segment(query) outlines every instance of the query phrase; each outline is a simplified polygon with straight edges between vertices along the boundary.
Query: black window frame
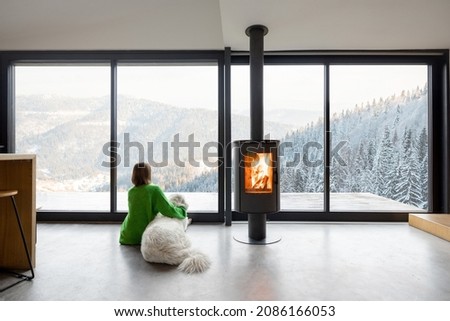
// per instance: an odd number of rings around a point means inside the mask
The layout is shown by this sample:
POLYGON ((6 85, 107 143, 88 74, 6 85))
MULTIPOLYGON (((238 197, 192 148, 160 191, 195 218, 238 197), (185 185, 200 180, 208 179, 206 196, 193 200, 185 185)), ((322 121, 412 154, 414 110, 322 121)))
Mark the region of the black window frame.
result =
MULTIPOLYGON (((264 65, 324 65, 324 162, 324 212, 316 212, 283 211, 275 214, 268 214, 267 219, 271 221, 353 221, 376 222, 407 222, 409 213, 398 212, 386 213, 374 211, 363 211, 359 212, 347 211, 330 211, 330 194, 329 185, 330 173, 329 169, 331 160, 330 153, 330 116, 329 67, 333 65, 428 65, 428 107, 429 161, 428 165, 429 179, 428 187, 429 201, 428 213, 448 213, 449 209, 449 135, 449 115, 448 111, 449 91, 448 85, 449 67, 449 50, 418 50, 396 51, 337 51, 269 52, 265 52, 264 65)), ((231 55, 231 65, 249 65, 249 57, 247 53, 237 52, 231 55)), ((239 221, 247 219, 244 214, 232 211, 232 221, 239 221)))
MULTIPOLYGON (((224 144, 223 97, 223 61, 224 57, 222 51, 135 51, 131 52, 125 51, 108 51, 94 52, 88 51, 66 52, 59 51, 43 52, 0 52, 1 66, 1 78, 0 83, 5 83, 0 92, 0 122, 1 126, 0 135, 0 153, 15 153, 14 66, 18 64, 62 64, 73 65, 106 64, 110 66, 111 74, 110 113, 111 117, 110 122, 111 128, 110 141, 113 145, 117 140, 117 67, 119 63, 160 63, 175 64, 212 63, 217 64, 218 72, 218 118, 217 122, 218 130, 218 161, 219 165, 218 172, 218 201, 217 212, 197 212, 190 213, 190 217, 197 221, 210 222, 224 222, 224 216, 223 212, 224 204, 223 192, 224 186, 224 173, 223 148, 224 144)), ((117 210, 117 169, 113 161, 118 158, 111 152, 110 185, 110 211, 37 211, 37 221, 88 221, 121 222, 126 217, 126 212, 117 210)))
MULTIPOLYGON (((174 63, 215 61, 218 66, 218 103, 219 109, 218 118, 219 166, 218 213, 195 213, 191 215, 195 221, 212 222, 224 222, 228 225, 237 220, 245 220, 246 216, 231 210, 231 87, 230 82, 231 64, 248 64, 249 59, 248 52, 232 51, 230 47, 223 50, 194 51, 0 51, 0 153, 11 153, 15 151, 14 84, 14 67, 15 62, 42 63, 46 62, 74 64, 91 63, 108 63, 111 67, 111 129, 111 142, 117 141, 116 123, 117 119, 117 62, 163 62, 174 63)), ((324 115, 329 122, 329 92, 327 71, 330 65, 387 64, 427 64, 429 72, 428 80, 429 100, 429 213, 449 213, 449 181, 450 176, 449 119, 448 107, 449 95, 448 79, 449 73, 449 49, 441 50, 429 50, 385 51, 381 50, 359 51, 274 51, 265 53, 265 64, 321 64, 325 66, 325 106, 324 115)), ((408 213, 346 212, 330 212, 328 196, 328 211, 320 212, 292 212, 286 211, 269 215, 268 219, 274 221, 369 221, 382 222, 387 221, 404 222, 408 220, 408 213)), ((37 221, 122 221, 126 214, 117 212, 117 202, 115 190, 111 187, 111 212, 46 212, 38 211, 37 221)), ((111 186, 115 186, 115 169, 111 167, 111 186)), ((330 147, 325 143, 325 160, 329 161, 330 147)), ((325 135, 329 128, 329 124, 325 128, 325 135)))

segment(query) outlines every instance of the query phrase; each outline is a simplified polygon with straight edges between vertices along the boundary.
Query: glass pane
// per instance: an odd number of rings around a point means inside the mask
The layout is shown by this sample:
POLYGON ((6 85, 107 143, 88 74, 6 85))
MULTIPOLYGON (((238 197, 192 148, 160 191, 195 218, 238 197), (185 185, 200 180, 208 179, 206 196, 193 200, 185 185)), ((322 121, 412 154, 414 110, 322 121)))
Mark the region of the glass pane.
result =
MULTIPOLYGON (((265 65, 264 70, 264 133, 266 138, 280 140, 280 162, 281 177, 280 181, 281 197, 281 210, 323 211, 324 207, 323 182, 323 156, 324 150, 323 146, 324 70, 323 66, 287 65, 265 65)), ((250 139, 250 93, 249 66, 232 66, 231 74, 232 132, 232 140, 250 139)))
POLYGON ((332 142, 331 191, 330 209, 334 211, 416 211, 428 208, 428 111, 427 66, 387 66, 334 66, 330 67, 331 123, 332 142))
POLYGON ((217 64, 189 65, 153 65, 118 65, 118 132, 120 163, 118 169, 118 210, 127 211, 127 192, 131 185, 131 168, 139 161, 149 162, 152 167, 152 182, 160 186, 167 194, 180 193, 186 197, 190 211, 201 212, 217 212, 218 208, 218 70, 217 64))
POLYGON ((109 211, 109 193, 110 187, 109 168, 102 166, 103 146, 110 140, 110 66, 88 66, 72 65, 68 66, 48 65, 16 65, 15 70, 16 150, 17 153, 32 153, 37 155, 37 208, 43 210, 74 211, 78 210, 101 211, 109 211))

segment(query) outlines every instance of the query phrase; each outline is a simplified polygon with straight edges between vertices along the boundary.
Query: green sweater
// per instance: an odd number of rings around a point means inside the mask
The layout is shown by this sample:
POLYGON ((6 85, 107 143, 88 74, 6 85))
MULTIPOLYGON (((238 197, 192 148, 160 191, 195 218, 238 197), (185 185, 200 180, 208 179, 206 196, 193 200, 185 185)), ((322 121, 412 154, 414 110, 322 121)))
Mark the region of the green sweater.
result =
POLYGON ((155 217, 159 213, 166 216, 176 218, 183 219, 187 216, 186 209, 180 206, 176 206, 169 201, 159 186, 150 184, 131 188, 128 193, 128 213, 121 226, 120 237, 119 241, 121 244, 132 245, 137 245, 141 243, 141 239, 144 231, 147 226, 155 217))

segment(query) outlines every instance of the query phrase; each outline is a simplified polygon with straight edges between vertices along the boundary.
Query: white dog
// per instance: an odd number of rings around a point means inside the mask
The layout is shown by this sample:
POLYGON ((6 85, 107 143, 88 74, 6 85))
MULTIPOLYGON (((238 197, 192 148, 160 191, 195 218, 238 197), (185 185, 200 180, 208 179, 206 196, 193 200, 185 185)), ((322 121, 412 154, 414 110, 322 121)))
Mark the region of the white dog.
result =
MULTIPOLYGON (((194 250, 191 247, 191 243, 185 232, 189 223, 189 219, 179 219, 166 217, 158 213, 154 220, 147 226, 143 234, 141 242, 141 253, 146 261, 154 263, 163 263, 173 265, 178 265, 178 269, 187 273, 193 273, 202 272, 209 268, 211 263, 208 257, 204 254, 194 250)), ((187 209, 188 206, 181 195, 174 195, 169 200, 176 205, 182 205, 187 209)))

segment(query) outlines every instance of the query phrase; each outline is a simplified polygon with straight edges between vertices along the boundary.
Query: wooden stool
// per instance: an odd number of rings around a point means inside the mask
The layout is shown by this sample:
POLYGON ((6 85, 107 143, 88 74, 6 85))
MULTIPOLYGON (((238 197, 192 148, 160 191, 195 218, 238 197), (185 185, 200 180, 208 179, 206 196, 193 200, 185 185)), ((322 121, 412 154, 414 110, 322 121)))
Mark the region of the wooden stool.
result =
POLYGON ((31 281, 34 277, 34 272, 33 267, 31 261, 30 254, 25 238, 21 221, 18 211, 16 201, 14 196, 18 194, 18 190, 0 190, 0 198, 10 197, 12 204, 14 208, 17 222, 21 235, 23 244, 26 254, 31 273, 31 276, 29 276, 9 270, 1 269, 0 270, 2 272, 14 275, 16 277, 20 279, 18 281, 10 285, 0 289, 0 293, 24 281, 31 281))

